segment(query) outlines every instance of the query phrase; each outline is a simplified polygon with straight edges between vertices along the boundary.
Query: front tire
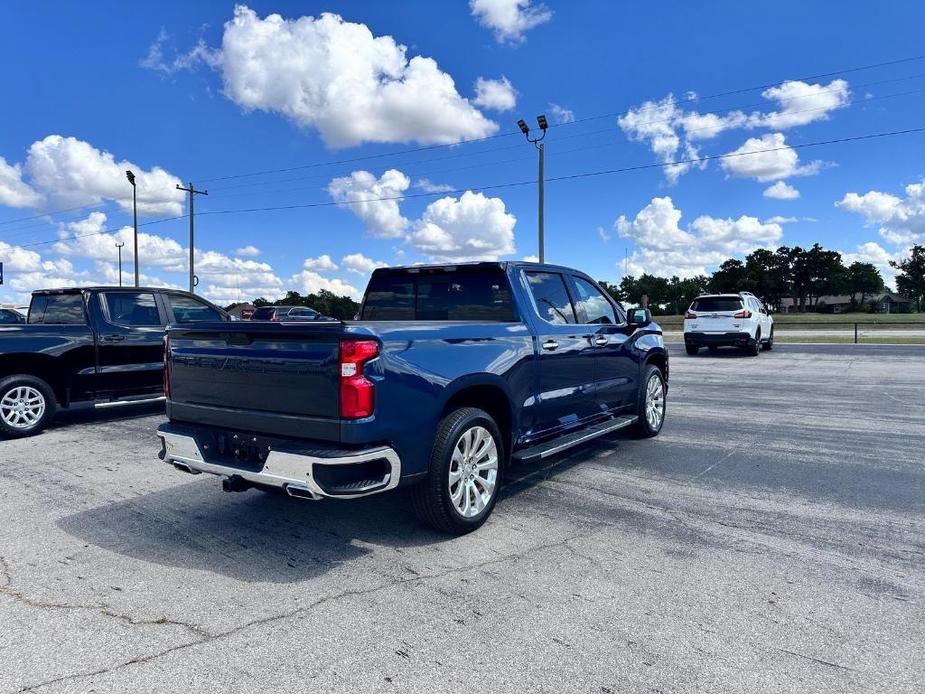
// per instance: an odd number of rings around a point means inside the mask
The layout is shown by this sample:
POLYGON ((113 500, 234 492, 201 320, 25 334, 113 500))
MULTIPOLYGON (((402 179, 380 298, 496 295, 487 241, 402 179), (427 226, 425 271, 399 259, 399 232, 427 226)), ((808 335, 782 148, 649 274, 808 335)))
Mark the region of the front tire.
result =
POLYGON ((697 355, 699 351, 699 347, 695 345, 689 344, 685 344, 686 354, 693 356, 697 355))
POLYGON ((34 376, 19 373, 0 380, 0 435, 9 438, 22 438, 37 434, 43 430, 54 416, 56 409, 56 402, 53 390, 48 383, 34 376))
POLYGON ((646 366, 641 382, 642 386, 638 395, 637 408, 638 419, 635 428, 637 435, 644 438, 650 438, 658 435, 663 425, 666 412, 666 399, 667 391, 663 374, 655 365, 646 366))
POLYGON ((421 521, 439 531, 458 535, 470 532, 481 526, 491 513, 496 503, 500 487, 504 448, 499 428, 489 414, 477 408, 463 407, 451 412, 443 418, 438 426, 430 461, 429 475, 412 489, 413 508, 421 521))

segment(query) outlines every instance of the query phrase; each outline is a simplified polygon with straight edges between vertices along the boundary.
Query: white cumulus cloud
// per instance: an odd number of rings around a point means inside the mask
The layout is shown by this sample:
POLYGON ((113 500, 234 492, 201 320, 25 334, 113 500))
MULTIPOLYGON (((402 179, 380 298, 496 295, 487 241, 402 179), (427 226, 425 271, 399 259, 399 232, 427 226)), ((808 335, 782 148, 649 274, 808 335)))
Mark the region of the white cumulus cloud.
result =
POLYGON ((420 56, 407 57, 407 48, 390 36, 375 36, 365 24, 349 22, 332 13, 288 19, 273 13, 261 19, 250 7, 236 5, 233 18, 225 24, 221 51, 214 59, 223 76, 225 96, 246 110, 259 110, 281 114, 300 126, 315 128, 330 147, 346 147, 368 142, 454 143, 462 139, 483 137, 495 133, 499 127, 459 94, 451 76, 440 69, 434 59, 420 56))
POLYGON ((306 258, 303 263, 304 269, 319 272, 338 270, 338 266, 331 258, 329 254, 323 254, 315 258, 306 258))
POLYGON ((246 245, 248 246, 241 247, 235 250, 235 255, 243 257, 256 257, 261 255, 261 250, 253 245, 246 245))
POLYGON ((8 164, 4 158, 0 156, 0 205, 19 208, 36 207, 42 203, 42 196, 22 179, 22 167, 17 164, 8 164))
POLYGON ((507 77, 503 76, 499 79, 489 79, 482 77, 477 78, 475 85, 476 97, 471 102, 477 106, 501 112, 512 110, 516 105, 517 92, 513 87, 507 77))
MULTIPOLYGON (((771 247, 779 241, 783 232, 781 224, 761 221, 754 217, 743 215, 736 219, 699 216, 685 229, 680 226, 682 212, 675 207, 671 197, 654 198, 631 219, 621 215, 616 221, 614 227, 621 237, 634 241, 639 248, 630 255, 627 264, 629 273, 637 275, 644 272, 665 276, 689 277, 704 274, 731 256, 746 254, 760 247, 771 247)), ((618 265, 622 269, 622 260, 618 265)))
POLYGON ((543 5, 533 5, 530 0, 470 0, 470 11, 480 24, 493 30, 498 42, 521 42, 525 39, 524 33, 530 29, 547 22, 552 18, 552 12, 543 5))
POLYGON ((778 181, 763 191, 763 196, 767 198, 786 200, 790 200, 799 198, 800 194, 799 190, 783 181, 778 181))
MULTIPOLYGON (((727 131, 738 129, 765 129, 782 130, 829 118, 832 112, 850 104, 850 93, 846 80, 834 80, 828 85, 807 83, 800 81, 788 81, 762 92, 763 98, 776 103, 778 109, 769 112, 755 111, 749 114, 737 109, 723 114, 684 109, 671 93, 661 100, 650 100, 630 109, 618 119, 618 124, 630 140, 648 144, 658 162, 665 163, 665 176, 671 184, 693 167, 703 168, 696 142, 710 140, 727 131), (670 164, 677 160, 691 160, 684 163, 670 164)), ((684 101, 696 102, 696 94, 690 93, 684 101)))
POLYGON ((166 215, 177 216, 183 213, 184 192, 175 189, 181 179, 156 166, 147 170, 127 160, 117 160, 111 153, 97 149, 85 141, 59 135, 50 135, 30 145, 25 167, 33 186, 57 205, 84 205, 114 200, 123 210, 132 211, 132 188, 126 177, 126 170, 132 170, 136 176, 138 211, 144 215, 166 215))
POLYGON ((378 238, 394 238, 401 237, 409 225, 409 220, 402 216, 399 203, 402 196, 410 186, 410 178, 396 168, 385 171, 377 180, 374 174, 364 170, 354 171, 350 176, 335 178, 329 184, 327 189, 331 197, 362 220, 371 234, 378 238))
POLYGON ((343 257, 341 261, 341 266, 345 269, 351 272, 362 275, 367 275, 377 268, 383 267, 387 267, 389 264, 382 261, 377 261, 367 257, 361 253, 353 253, 343 257))
POLYGON ((572 110, 551 102, 548 105, 548 110, 554 123, 559 124, 571 123, 575 121, 575 115, 572 110))
POLYGON ((879 225, 879 233, 888 242, 897 246, 906 246, 925 242, 925 178, 919 182, 910 184, 905 187, 905 198, 890 193, 873 190, 863 194, 852 192, 847 193, 842 200, 835 203, 836 207, 861 215, 867 224, 879 225))
POLYGON ((444 197, 429 204, 415 226, 409 237, 410 242, 421 252, 434 260, 495 259, 501 256, 515 252, 513 231, 517 218, 506 210, 503 199, 488 197, 479 192, 466 191, 459 198, 444 197))
POLYGON ((785 136, 781 133, 768 133, 759 138, 750 138, 742 145, 721 161, 721 166, 727 174, 735 177, 752 178, 760 182, 772 181, 796 176, 815 175, 824 164, 818 160, 801 166, 796 150, 786 145, 785 136))

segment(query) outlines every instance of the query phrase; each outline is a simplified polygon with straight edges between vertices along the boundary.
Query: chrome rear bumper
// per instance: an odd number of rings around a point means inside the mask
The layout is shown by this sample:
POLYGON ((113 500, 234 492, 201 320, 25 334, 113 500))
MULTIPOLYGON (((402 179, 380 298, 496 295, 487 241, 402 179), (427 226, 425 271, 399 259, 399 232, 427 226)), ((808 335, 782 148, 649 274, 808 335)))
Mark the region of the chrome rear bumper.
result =
POLYGON ((267 487, 275 487, 301 498, 319 499, 325 497, 347 499, 362 497, 392 489, 399 485, 401 474, 400 458, 394 449, 384 446, 358 451, 344 451, 344 455, 333 457, 324 457, 271 450, 259 471, 233 465, 207 461, 193 436, 166 430, 169 425, 165 425, 156 432, 163 441, 163 449, 160 456, 165 462, 188 472, 197 473, 204 472, 267 487), (381 479, 344 491, 326 490, 316 479, 314 467, 318 465, 330 466, 355 465, 381 460, 387 463, 387 471, 381 479))

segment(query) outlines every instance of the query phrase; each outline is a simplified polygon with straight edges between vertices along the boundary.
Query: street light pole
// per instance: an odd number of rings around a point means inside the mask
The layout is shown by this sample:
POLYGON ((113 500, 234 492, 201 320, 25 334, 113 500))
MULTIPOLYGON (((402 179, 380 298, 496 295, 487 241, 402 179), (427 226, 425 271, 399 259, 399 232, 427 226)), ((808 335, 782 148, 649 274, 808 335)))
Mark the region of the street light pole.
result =
POLYGON ((137 192, 135 174, 130 170, 126 170, 126 176, 133 188, 133 217, 134 239, 134 283, 135 287, 139 287, 139 267, 138 244, 137 202, 137 192))
POLYGON ((534 145, 538 151, 538 255, 540 264, 545 262, 544 216, 544 163, 545 153, 544 146, 541 142, 547 134, 548 122, 545 115, 539 115, 536 120, 542 132, 539 137, 531 138, 529 127, 523 119, 519 120, 517 124, 526 139, 534 145))
POLYGON ((199 283, 194 273, 194 200, 196 194, 208 195, 208 192, 204 190, 200 191, 195 189, 192 182, 189 182, 187 189, 177 184, 177 189, 188 193, 189 223, 189 292, 194 294, 194 287, 199 283))
POLYGON ((118 242, 115 244, 118 250, 118 266, 119 282, 119 286, 122 287, 122 247, 126 244, 123 242, 118 242))

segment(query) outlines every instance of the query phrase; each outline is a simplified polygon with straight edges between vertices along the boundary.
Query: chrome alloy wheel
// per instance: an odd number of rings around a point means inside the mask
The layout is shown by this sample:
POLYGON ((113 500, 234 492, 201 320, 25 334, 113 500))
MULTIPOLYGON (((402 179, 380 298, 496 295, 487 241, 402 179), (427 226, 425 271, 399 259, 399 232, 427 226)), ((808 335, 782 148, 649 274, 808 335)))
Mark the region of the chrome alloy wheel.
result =
POLYGON ((43 394, 38 390, 30 386, 17 386, 6 392, 0 400, 0 416, 6 424, 17 429, 28 429, 38 424, 45 412, 46 404, 43 394))
POLYGON ((490 502, 497 483, 499 460, 497 446, 489 431, 481 426, 474 426, 464 431, 456 443, 451 460, 448 479, 450 498, 458 513, 463 517, 470 518, 479 514, 490 502))
POLYGON ((653 431, 657 431, 661 425, 664 415, 665 407, 665 391, 663 382, 656 372, 651 374, 646 387, 645 402, 645 415, 649 426, 653 431))

